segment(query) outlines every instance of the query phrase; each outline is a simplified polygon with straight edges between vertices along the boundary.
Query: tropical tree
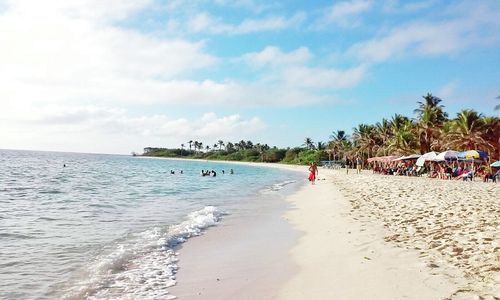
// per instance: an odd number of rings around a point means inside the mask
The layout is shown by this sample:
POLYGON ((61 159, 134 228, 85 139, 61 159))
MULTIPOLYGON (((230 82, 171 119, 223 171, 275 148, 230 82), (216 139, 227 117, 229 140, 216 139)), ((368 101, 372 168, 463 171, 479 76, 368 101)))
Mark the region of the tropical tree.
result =
POLYGON ((227 152, 233 152, 235 149, 235 145, 231 142, 227 142, 225 148, 227 152))
POLYGON ((341 130, 337 130, 337 131, 332 133, 332 135, 330 135, 330 140, 328 144, 328 146, 329 152, 333 152, 333 158, 336 159, 337 155, 337 153, 339 157, 344 155, 344 153, 346 149, 345 144, 348 140, 348 136, 346 135, 345 131, 341 130))
POLYGON ((496 117, 483 117, 484 127, 484 132, 483 137, 488 143, 491 147, 487 149, 491 155, 496 155, 496 157, 500 158, 500 118, 496 117))
POLYGON ((373 151, 376 145, 375 134, 375 126, 366 124, 359 124, 357 127, 353 128, 353 147, 349 156, 360 155, 366 158, 372 157, 373 151))
POLYGON ((181 157, 185 146, 182 142, 181 147, 181 157))
POLYGON ((390 139, 393 135, 392 125, 390 121, 384 118, 383 118, 381 122, 377 122, 375 125, 376 134, 380 143, 379 148, 376 154, 381 156, 385 156, 389 155, 388 144, 388 143, 390 139))
POLYGON ((306 137, 304 141, 304 144, 303 145, 309 150, 315 149, 314 148, 314 143, 311 138, 307 137, 306 137))
POLYGON ((196 147, 201 153, 201 151, 203 148, 203 144, 204 143, 200 142, 195 141, 195 144, 197 143, 197 147, 195 146, 195 149, 196 147))
POLYGON ((482 115, 473 110, 467 109, 458 113, 456 118, 452 121, 450 131, 446 137, 446 143, 450 148, 457 149, 471 150, 476 149, 489 149, 493 147, 485 138, 485 123, 482 115))
POLYGON ((418 144, 417 140, 414 133, 415 126, 413 122, 407 117, 397 114, 395 114, 390 122, 391 130, 391 134, 387 142, 387 151, 395 154, 404 155, 411 154, 417 148, 418 144))
POLYGON ((218 140, 218 143, 217 141, 220 150, 222 150, 223 145, 224 147, 224 142, 222 140, 218 140))
POLYGON ((241 141, 235 144, 235 145, 238 150, 242 150, 247 148, 247 145, 245 141, 243 140, 241 140, 241 141))
POLYGON ((438 135, 443 124, 447 119, 447 113, 443 111, 444 106, 439 104, 442 100, 429 93, 423 97, 424 101, 418 101, 419 107, 413 111, 417 116, 417 133, 419 137, 420 151, 422 154, 431 151, 433 139, 439 138, 438 135))
POLYGON ((191 151, 192 146, 193 142, 191 139, 188 143, 189 145, 189 150, 191 151))

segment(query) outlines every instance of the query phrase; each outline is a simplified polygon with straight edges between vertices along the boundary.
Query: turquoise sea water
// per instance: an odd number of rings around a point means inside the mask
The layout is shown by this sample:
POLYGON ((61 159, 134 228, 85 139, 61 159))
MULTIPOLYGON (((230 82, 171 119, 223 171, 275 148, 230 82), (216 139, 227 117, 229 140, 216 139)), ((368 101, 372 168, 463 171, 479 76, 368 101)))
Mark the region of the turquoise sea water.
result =
POLYGON ((237 215, 253 209, 257 199, 281 195, 301 181, 301 174, 270 168, 199 161, 164 160, 110 155, 0 150, 0 299, 11 299, 96 298, 148 299, 169 298, 168 287, 175 283, 176 263, 176 245, 186 241, 192 236, 200 234, 209 227, 223 222, 226 214, 237 215), (201 177, 200 172, 207 169, 217 171, 217 177, 201 177), (231 167, 235 173, 229 174, 231 167))

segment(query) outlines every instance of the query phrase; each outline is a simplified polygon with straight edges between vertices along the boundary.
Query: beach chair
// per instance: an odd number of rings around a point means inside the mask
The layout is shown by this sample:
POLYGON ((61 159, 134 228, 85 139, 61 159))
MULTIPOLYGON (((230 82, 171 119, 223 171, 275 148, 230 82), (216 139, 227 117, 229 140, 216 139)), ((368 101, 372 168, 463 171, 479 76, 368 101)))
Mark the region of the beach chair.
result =
POLYGON ((496 183, 498 178, 499 176, 500 178, 500 171, 499 169, 496 173, 491 175, 487 177, 485 181, 487 182, 491 179, 493 183, 496 183))
POLYGON ((468 181, 470 178, 470 181, 473 181, 474 176, 474 172, 472 170, 467 173, 462 174, 463 181, 468 181))

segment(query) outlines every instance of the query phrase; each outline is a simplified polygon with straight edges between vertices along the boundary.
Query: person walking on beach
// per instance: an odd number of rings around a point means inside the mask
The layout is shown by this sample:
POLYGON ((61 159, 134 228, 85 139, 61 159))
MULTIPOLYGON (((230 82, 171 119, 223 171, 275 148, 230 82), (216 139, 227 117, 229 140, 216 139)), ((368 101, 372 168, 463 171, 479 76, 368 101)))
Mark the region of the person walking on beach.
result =
POLYGON ((358 155, 356 158, 356 162, 357 174, 360 174, 361 173, 362 161, 360 157, 358 155))
POLYGON ((310 164, 309 170, 310 172, 309 177, 309 181, 311 181, 311 184, 315 184, 316 177, 318 173, 318 169, 315 163, 314 162, 310 164))

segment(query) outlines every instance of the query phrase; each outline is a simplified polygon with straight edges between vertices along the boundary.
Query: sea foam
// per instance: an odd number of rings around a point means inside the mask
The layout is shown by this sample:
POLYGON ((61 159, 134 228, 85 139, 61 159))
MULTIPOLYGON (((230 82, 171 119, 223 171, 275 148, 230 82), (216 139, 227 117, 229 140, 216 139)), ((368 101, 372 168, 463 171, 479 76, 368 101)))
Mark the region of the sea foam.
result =
POLYGON ((182 223, 170 226, 167 230, 156 227, 131 235, 124 241, 116 243, 112 251, 97 257, 94 262, 88 268, 86 279, 77 285, 77 290, 73 290, 66 294, 65 298, 69 299, 82 297, 90 299, 174 299, 175 296, 170 295, 167 289, 176 284, 176 273, 178 269, 177 263, 178 259, 175 250, 177 245, 186 241, 191 237, 201 235, 206 228, 216 225, 224 214, 214 206, 208 206, 200 210, 190 213, 182 223))

